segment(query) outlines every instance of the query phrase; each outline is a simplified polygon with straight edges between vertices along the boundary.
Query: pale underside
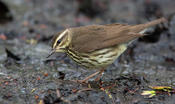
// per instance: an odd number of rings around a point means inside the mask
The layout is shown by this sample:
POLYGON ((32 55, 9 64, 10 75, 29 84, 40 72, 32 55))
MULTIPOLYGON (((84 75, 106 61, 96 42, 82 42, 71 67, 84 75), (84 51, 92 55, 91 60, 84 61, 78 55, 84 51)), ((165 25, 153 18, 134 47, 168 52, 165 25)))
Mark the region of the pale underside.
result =
POLYGON ((95 68, 100 69, 100 68, 104 68, 115 61, 127 48, 127 44, 119 44, 121 45, 117 45, 113 47, 108 48, 104 48, 104 49, 92 52, 87 54, 85 53, 77 53, 74 51, 68 50, 68 52, 67 52, 70 57, 76 62, 80 65, 84 66, 91 69, 95 68), (78 56, 74 54, 79 54, 78 56))

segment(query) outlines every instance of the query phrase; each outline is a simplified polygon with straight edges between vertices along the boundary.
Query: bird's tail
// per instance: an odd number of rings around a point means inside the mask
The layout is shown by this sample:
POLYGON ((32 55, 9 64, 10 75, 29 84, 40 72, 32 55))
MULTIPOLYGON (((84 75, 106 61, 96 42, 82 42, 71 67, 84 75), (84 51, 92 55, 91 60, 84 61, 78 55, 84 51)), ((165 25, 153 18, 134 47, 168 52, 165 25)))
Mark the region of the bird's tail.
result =
POLYGON ((152 21, 144 24, 134 25, 136 26, 130 27, 134 30, 136 31, 134 32, 140 32, 144 30, 145 29, 158 24, 163 23, 168 21, 163 17, 162 18, 155 20, 152 21))
POLYGON ((155 20, 152 21, 147 23, 143 24, 143 27, 146 28, 156 25, 162 23, 167 22, 167 21, 163 16, 162 18, 155 20))

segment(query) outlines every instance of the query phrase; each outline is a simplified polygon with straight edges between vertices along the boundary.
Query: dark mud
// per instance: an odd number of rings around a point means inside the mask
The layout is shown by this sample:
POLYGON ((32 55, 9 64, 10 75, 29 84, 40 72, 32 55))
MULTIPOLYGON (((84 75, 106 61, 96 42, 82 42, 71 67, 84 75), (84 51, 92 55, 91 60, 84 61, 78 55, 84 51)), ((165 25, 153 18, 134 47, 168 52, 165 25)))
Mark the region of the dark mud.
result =
POLYGON ((89 2, 83 2, 83 0, 5 0, 1 0, 0 3, 5 3, 0 7, 0 11, 4 15, 0 17, 0 104, 38 104, 41 100, 46 104, 113 104, 111 103, 120 104, 175 104, 175 95, 171 95, 165 94, 161 95, 157 95, 152 98, 148 98, 147 96, 141 96, 141 92, 145 90, 149 90, 149 86, 155 86, 159 85, 163 86, 175 86, 175 24, 175 17, 172 15, 175 11, 175 2, 172 0, 153 0, 154 4, 148 0, 123 0, 124 1, 116 0, 101 0, 103 1, 96 0, 89 2), (103 83, 90 80, 89 84, 80 84, 72 81, 72 80, 81 79, 95 72, 95 70, 89 70, 78 66, 64 54, 57 54, 46 60, 48 54, 50 49, 50 41, 54 33, 66 28, 76 26, 92 24, 103 24, 119 22, 124 23, 135 24, 142 23, 159 17, 164 16, 169 18, 169 23, 155 28, 148 33, 154 37, 146 37, 134 42, 122 56, 113 64, 108 67, 101 80, 103 83), (106 92, 101 88, 107 88, 109 92, 106 92))

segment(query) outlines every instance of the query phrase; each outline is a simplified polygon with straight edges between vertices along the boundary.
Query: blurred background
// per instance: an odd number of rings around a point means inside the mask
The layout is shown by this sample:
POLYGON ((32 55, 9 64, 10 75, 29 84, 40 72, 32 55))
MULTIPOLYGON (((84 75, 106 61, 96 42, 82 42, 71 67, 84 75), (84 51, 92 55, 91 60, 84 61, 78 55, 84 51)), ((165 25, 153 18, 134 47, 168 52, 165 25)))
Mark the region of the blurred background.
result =
POLYGON ((164 85, 175 86, 175 15, 174 17, 175 9, 175 0, 0 0, 0 104, 7 104, 21 103, 34 104, 42 101, 46 104, 57 104, 68 103, 67 100, 76 104, 82 104, 86 103, 91 104, 104 104, 112 102, 105 92, 99 90, 79 93, 74 96, 71 95, 76 93, 72 92, 73 89, 81 89, 85 87, 73 82, 67 82, 67 80, 83 79, 85 77, 96 71, 90 71, 78 66, 64 54, 56 55, 50 59, 46 59, 47 56, 51 48, 50 43, 54 33, 58 32, 67 28, 95 24, 107 24, 116 23, 131 24, 131 25, 143 23, 162 17, 167 18, 168 22, 164 24, 160 24, 148 31, 148 36, 141 38, 134 42, 124 54, 112 65, 106 71, 102 79, 104 81, 108 82, 113 81, 117 81, 117 86, 111 91, 113 98, 113 102, 120 104, 146 104, 150 103, 161 104, 175 104, 175 96, 173 95, 170 97, 166 95, 156 97, 151 100, 140 96, 141 89, 149 89, 147 85, 164 85), (58 89, 66 101, 58 97, 58 89))

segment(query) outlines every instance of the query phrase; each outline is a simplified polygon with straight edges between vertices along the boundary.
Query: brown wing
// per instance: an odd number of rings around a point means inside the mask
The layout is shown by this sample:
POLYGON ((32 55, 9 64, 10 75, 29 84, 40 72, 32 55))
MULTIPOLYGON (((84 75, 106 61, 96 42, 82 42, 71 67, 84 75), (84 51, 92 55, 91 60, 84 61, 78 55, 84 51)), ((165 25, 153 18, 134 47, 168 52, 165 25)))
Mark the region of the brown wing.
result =
POLYGON ((91 52, 104 48, 114 46, 114 45, 124 43, 134 39, 138 37, 143 36, 143 34, 139 34, 139 32, 148 27, 159 23, 163 21, 163 20, 158 19, 160 20, 157 20, 150 22, 146 24, 136 25, 135 26, 120 24, 102 25, 94 25, 81 27, 73 28, 70 29, 72 33, 72 41, 70 46, 73 50, 84 53, 91 52))
POLYGON ((73 35, 72 36, 72 42, 71 47, 76 51, 85 53, 90 52, 101 49, 107 47, 108 47, 125 42, 126 42, 133 39, 133 38, 137 37, 137 36, 129 34, 130 31, 129 28, 131 26, 127 25, 116 24, 114 25, 95 25, 82 27, 76 28, 72 28, 71 31, 73 35))

